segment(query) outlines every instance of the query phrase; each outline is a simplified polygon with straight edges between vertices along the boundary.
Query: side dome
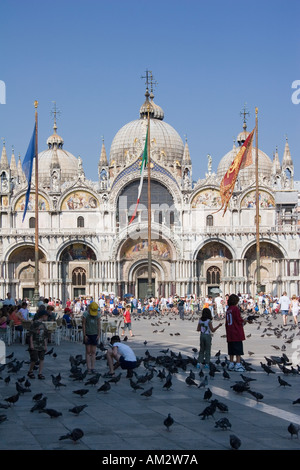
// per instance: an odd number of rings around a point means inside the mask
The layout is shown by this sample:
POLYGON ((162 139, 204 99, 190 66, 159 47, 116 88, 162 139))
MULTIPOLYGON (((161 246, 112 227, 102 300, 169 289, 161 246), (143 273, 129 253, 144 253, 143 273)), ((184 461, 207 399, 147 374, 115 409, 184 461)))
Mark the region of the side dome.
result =
POLYGON ((175 162, 181 165, 184 152, 184 145, 182 139, 174 128, 170 125, 163 121, 164 115, 162 108, 157 105, 151 100, 151 102, 147 99, 140 109, 140 119, 132 121, 122 127, 115 136, 112 142, 110 152, 109 165, 123 168, 137 159, 143 151, 146 137, 147 127, 147 120, 148 108, 150 111, 150 156, 158 163, 167 166, 173 166, 175 162))
MULTIPOLYGON (((64 140, 54 132, 47 140, 48 149, 40 152, 38 156, 39 174, 39 182, 44 186, 50 186, 51 168, 60 168, 61 172, 61 184, 67 181, 78 179, 78 159, 71 153, 63 149, 64 140)), ((33 171, 34 173, 34 166, 33 171)))
MULTIPOLYGON (((252 149, 252 164, 245 168, 239 171, 238 179, 242 189, 251 185, 255 181, 256 175, 256 166, 255 162, 256 158, 256 150, 254 146, 252 149)), ((259 178, 269 180, 272 173, 272 162, 268 155, 259 149, 258 150, 258 166, 259 178)), ((222 179, 240 150, 240 147, 237 147, 234 145, 232 150, 227 153, 221 160, 218 166, 217 173, 217 178, 222 179)), ((249 133, 244 132, 239 134, 238 139, 240 146, 245 141, 249 133)))

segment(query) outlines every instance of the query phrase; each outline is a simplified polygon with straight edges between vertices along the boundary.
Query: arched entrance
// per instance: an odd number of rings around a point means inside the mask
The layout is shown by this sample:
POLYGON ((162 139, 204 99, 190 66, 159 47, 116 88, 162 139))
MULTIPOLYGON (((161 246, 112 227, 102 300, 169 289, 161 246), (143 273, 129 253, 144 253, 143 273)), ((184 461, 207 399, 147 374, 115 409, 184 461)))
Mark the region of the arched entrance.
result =
MULTIPOLYGON (((119 295, 121 296, 128 292, 140 298, 145 298, 147 293, 148 281, 148 242, 146 238, 139 238, 138 240, 128 239, 120 249, 120 258, 123 282, 119 295)), ((151 241, 152 263, 152 293, 156 297, 164 295, 166 288, 169 292, 169 289, 166 285, 168 281, 172 256, 172 249, 167 241, 160 237, 151 241)))
POLYGON ((81 242, 74 242, 65 247, 60 256, 62 281, 63 282, 62 297, 63 302, 68 298, 76 299, 81 296, 91 295, 88 279, 90 270, 90 263, 96 260, 96 255, 92 248, 81 242))
POLYGON ((212 241, 205 244, 199 251, 197 255, 197 268, 196 270, 199 281, 200 292, 197 294, 206 295, 214 294, 213 289, 219 289, 224 290, 224 284, 223 280, 225 271, 224 264, 233 258, 232 254, 228 247, 224 243, 217 241, 212 241))
MULTIPOLYGON (((13 281, 11 287, 7 288, 11 293, 13 298, 20 299, 28 298, 29 300, 33 300, 35 285, 35 250, 34 246, 26 245, 27 246, 22 245, 13 250, 9 256, 5 275, 7 284, 9 284, 13 281)), ((46 255, 39 249, 39 277, 40 289, 47 278, 47 274, 46 255)))
MULTIPOLYGON (((268 242, 260 242, 260 282, 262 290, 268 293, 277 294, 278 286, 281 286, 282 282, 282 278, 284 275, 284 268, 282 262, 284 255, 278 247, 268 242)), ((253 244, 246 252, 244 256, 246 261, 246 275, 247 277, 253 285, 254 293, 257 282, 257 269, 256 248, 256 244, 253 244)))

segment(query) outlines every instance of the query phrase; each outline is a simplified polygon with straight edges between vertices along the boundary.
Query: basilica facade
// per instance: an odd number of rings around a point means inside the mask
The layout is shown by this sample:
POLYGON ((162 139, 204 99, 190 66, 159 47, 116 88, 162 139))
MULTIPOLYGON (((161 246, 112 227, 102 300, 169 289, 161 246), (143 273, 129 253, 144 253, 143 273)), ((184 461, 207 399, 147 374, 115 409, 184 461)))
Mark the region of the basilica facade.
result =
MULTIPOLYGON (((207 155, 207 173, 197 181, 193 180, 191 158, 187 141, 183 141, 175 129, 166 122, 162 108, 155 103, 153 94, 147 91, 136 119, 124 125, 115 135, 108 155, 103 141, 97 168, 97 176, 93 182, 85 178, 84 161, 65 150, 63 138, 58 134, 55 120, 53 134, 47 139, 47 148, 38 154, 39 260, 39 294, 45 297, 60 298, 62 302, 84 295, 97 299, 104 291, 121 297, 128 292, 141 298, 146 297, 148 277, 147 255, 148 251, 148 206, 147 177, 145 179, 136 217, 130 222, 136 203, 140 178, 141 157, 145 144, 149 111, 150 121, 151 220, 152 282, 154 296, 187 295, 206 295, 218 288, 223 294, 240 292, 253 295, 257 292, 255 166, 255 148, 253 148, 253 164, 240 171, 233 195, 225 216, 220 210, 220 182, 249 134, 245 123, 231 149, 220 159, 216 173, 212 172, 211 157, 207 155)), ((276 149, 272 158, 258 149, 260 240, 260 277, 262 289, 267 293, 279 296, 285 289, 289 295, 300 293, 299 271, 300 267, 299 182, 294 181, 294 170, 288 140, 281 159, 276 149)), ((4 143, 0 163, 0 221, 1 225, 0 248, 0 298, 5 298, 8 291, 17 299, 33 297, 35 278, 35 188, 33 183, 26 219, 22 222, 27 184, 23 171, 20 156, 17 162, 14 153, 9 158, 4 143)))

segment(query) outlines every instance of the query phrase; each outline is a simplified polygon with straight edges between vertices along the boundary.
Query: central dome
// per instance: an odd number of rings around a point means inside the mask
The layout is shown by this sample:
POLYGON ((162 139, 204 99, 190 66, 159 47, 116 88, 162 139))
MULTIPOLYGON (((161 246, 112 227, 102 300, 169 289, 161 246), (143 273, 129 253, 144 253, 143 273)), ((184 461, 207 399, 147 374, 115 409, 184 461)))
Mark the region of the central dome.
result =
POLYGON ((167 166, 173 166, 175 162, 181 164, 184 152, 184 145, 182 139, 174 128, 163 121, 164 117, 164 113, 161 107, 155 104, 152 96, 150 102, 146 91, 146 100, 140 109, 140 119, 132 121, 125 125, 118 131, 113 140, 110 151, 110 158, 109 162, 110 166, 123 167, 133 162, 140 156, 143 151, 146 137, 148 117, 148 110, 150 115, 150 158, 161 164, 167 166))

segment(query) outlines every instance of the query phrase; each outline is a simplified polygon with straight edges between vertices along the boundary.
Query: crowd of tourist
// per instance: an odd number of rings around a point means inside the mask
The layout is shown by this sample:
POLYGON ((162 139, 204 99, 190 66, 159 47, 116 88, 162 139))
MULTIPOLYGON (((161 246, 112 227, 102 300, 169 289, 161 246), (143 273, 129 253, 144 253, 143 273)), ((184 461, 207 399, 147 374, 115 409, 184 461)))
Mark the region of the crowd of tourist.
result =
MULTIPOLYGON (((214 319, 224 319, 226 312, 229 294, 223 295, 217 294, 198 297, 194 295, 159 297, 154 297, 147 299, 141 299, 137 297, 128 295, 123 298, 110 294, 103 293, 96 299, 84 296, 72 300, 68 298, 65 305, 58 299, 40 297, 37 308, 46 310, 49 321, 63 318, 69 326, 75 317, 81 317, 87 309, 90 303, 95 301, 98 305, 98 310, 101 316, 124 316, 125 312, 137 315, 163 315, 171 313, 180 315, 181 320, 190 315, 200 315, 204 308, 209 308, 214 319)), ((274 296, 261 292, 255 296, 238 293, 240 310, 248 314, 266 315, 270 314, 275 315, 279 313, 283 315, 283 323, 286 324, 286 315, 292 314, 296 325, 298 322, 297 317, 299 313, 300 297, 295 294, 289 297, 285 291, 279 296, 274 296)), ((6 299, 0 300, 0 330, 4 328, 12 321, 16 329, 22 330, 22 322, 31 319, 34 314, 28 299, 17 300, 12 298, 8 292, 6 299)))

